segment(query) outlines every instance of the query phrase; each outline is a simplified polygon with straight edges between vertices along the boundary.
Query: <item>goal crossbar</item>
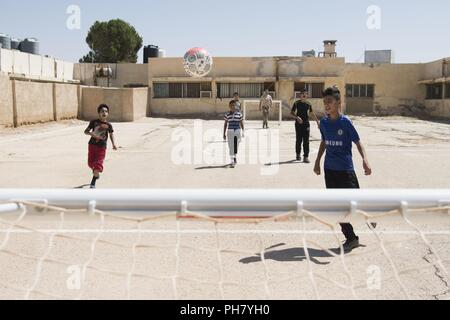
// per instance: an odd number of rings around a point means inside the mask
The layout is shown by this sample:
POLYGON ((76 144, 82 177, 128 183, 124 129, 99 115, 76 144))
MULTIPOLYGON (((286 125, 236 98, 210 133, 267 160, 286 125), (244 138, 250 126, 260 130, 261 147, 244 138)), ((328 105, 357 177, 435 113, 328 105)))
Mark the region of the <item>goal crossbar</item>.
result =
POLYGON ((213 216, 219 214, 227 216, 271 216, 285 212, 306 210, 323 214, 336 215, 348 212, 352 210, 362 210, 366 212, 379 213, 398 209, 405 205, 412 209, 446 207, 450 206, 450 190, 294 190, 290 189, 264 190, 203 190, 197 189, 189 190, 175 189, 101 190, 60 190, 34 189, 30 190, 22 189, 0 189, 0 213, 17 210, 19 204, 23 202, 29 202, 70 209, 80 209, 110 211, 137 211, 141 214, 150 215, 157 215, 163 212, 200 212, 204 214, 213 216))

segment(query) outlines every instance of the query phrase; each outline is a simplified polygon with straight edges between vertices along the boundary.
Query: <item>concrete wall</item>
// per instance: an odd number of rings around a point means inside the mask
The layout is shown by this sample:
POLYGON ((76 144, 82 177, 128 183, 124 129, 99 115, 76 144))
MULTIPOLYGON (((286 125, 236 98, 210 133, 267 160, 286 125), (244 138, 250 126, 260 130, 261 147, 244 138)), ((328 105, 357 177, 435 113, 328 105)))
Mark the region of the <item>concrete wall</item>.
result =
POLYGON ((33 79, 68 81, 74 81, 74 67, 73 63, 56 60, 52 58, 48 58, 38 55, 34 55, 13 50, 0 49, 0 71, 17 75, 21 75, 33 79))
POLYGON ((15 81, 15 89, 17 117, 16 124, 20 125, 43 122, 54 121, 53 96, 53 84, 49 83, 43 83, 19 81, 15 81))
POLYGON ((13 68, 12 73, 16 74, 29 75, 30 73, 29 56, 30 55, 19 51, 12 51, 13 61, 13 68))
MULTIPOLYGON (((413 115, 424 111, 424 102, 426 91, 424 87, 419 85, 419 81, 424 77, 424 64, 380 64, 372 66, 364 64, 347 64, 345 70, 345 84, 375 84, 374 113, 382 115, 413 115)), ((345 92, 345 86, 342 86, 343 92, 345 92)))
POLYGON ((134 121, 146 116, 148 103, 146 98, 148 90, 146 88, 134 89, 103 88, 93 87, 82 87, 82 93, 81 116, 83 120, 92 120, 98 118, 97 107, 101 104, 107 104, 110 108, 110 121, 115 122, 121 122, 134 121))
POLYGON ((149 94, 149 89, 147 88, 136 88, 138 89, 133 89, 133 113, 130 118, 132 118, 133 121, 141 119, 147 117, 148 111, 148 106, 149 102, 148 98, 149 94))
POLYGON ((303 57, 301 58, 287 58, 280 60, 279 64, 279 68, 278 72, 280 77, 289 77, 294 78, 302 76, 303 77, 309 76, 318 77, 339 77, 343 74, 345 66, 345 58, 309 58, 303 57))
POLYGON ((0 71, 6 73, 12 73, 13 71, 13 51, 9 50, 1 49, 0 47, 0 71))
POLYGON ((54 102, 55 120, 73 119, 77 118, 79 106, 78 87, 77 85, 63 84, 54 84, 54 102))
MULTIPOLYGON (((126 63, 122 64, 104 64, 110 66, 113 71, 113 76, 109 82, 109 87, 121 88, 129 84, 148 86, 148 82, 149 78, 148 74, 149 68, 147 64, 139 64, 126 63)), ((80 81, 82 85, 89 86, 98 85, 96 86, 108 87, 108 83, 107 79, 99 78, 95 79, 94 75, 95 73, 95 69, 98 64, 80 63, 74 65, 74 78, 80 81)))
POLYGON ((8 76, 0 74, 0 125, 9 126, 13 126, 13 103, 12 88, 12 84, 8 76))
POLYGON ((428 63, 424 65, 424 78, 421 80, 425 80, 438 79, 444 77, 450 77, 450 58, 444 58, 446 59, 442 59, 428 63))
POLYGON ((427 100, 426 99, 425 104, 427 111, 431 116, 439 118, 445 118, 450 119, 450 99, 445 99, 443 100, 427 100))

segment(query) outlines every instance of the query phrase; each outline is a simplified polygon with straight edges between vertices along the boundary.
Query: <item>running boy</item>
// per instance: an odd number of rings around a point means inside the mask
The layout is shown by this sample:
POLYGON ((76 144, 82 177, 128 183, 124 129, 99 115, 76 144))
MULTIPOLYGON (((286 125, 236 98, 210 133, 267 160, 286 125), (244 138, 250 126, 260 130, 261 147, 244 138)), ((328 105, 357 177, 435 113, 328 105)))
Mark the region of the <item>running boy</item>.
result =
POLYGON ((103 166, 106 155, 108 137, 110 136, 114 151, 117 150, 114 137, 114 131, 112 125, 107 120, 109 113, 109 107, 102 103, 97 110, 100 117, 96 120, 91 121, 85 132, 86 135, 91 136, 89 143, 88 164, 93 172, 93 178, 90 185, 91 190, 96 188, 96 183, 104 169, 103 166))
MULTIPOLYGON (((362 157, 365 174, 368 176, 372 174, 372 170, 370 165, 363 145, 357 132, 350 119, 341 113, 341 93, 337 87, 330 87, 323 92, 326 117, 321 120, 320 124, 320 128, 322 135, 322 140, 315 166, 314 171, 317 175, 321 175, 321 159, 326 150, 325 165, 325 177, 327 189, 359 189, 359 183, 354 168, 352 153, 352 142, 356 144, 358 150, 362 157)), ((352 225, 348 223, 341 224, 342 231, 346 238, 344 246, 345 252, 349 252, 358 247, 359 247, 359 238, 355 233, 352 225)))
POLYGON ((239 145, 241 139, 244 135, 244 125, 243 116, 241 112, 236 110, 236 103, 233 99, 229 105, 231 111, 225 114, 224 135, 224 140, 228 140, 230 155, 232 161, 231 168, 235 168, 237 161, 237 156, 239 145))

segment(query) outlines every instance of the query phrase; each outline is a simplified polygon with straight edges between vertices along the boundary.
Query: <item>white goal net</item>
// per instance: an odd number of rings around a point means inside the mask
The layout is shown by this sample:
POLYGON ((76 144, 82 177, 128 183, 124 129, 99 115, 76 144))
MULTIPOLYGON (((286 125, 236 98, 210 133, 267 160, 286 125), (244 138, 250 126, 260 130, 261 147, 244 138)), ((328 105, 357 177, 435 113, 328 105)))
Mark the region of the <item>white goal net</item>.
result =
MULTIPOLYGON (((243 107, 243 112, 244 120, 263 120, 263 116, 260 107, 260 100, 244 100, 243 107)), ((280 100, 273 100, 273 104, 269 115, 269 121, 277 121, 280 126, 283 119, 283 102, 280 100)))
POLYGON ((225 299, 229 300, 260 299, 449 299, 450 241, 450 190, 326 190, 72 190, 0 190, 0 299, 225 299), (344 252, 339 223, 351 221, 362 245, 351 252, 344 252))

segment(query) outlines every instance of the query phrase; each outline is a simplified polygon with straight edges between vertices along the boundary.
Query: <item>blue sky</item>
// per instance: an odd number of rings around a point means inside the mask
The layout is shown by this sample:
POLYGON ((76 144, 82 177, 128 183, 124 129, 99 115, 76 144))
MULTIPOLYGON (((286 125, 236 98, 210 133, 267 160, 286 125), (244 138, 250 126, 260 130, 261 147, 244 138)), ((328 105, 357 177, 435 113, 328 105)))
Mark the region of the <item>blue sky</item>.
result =
POLYGON ((364 49, 393 49, 397 63, 426 62, 450 56, 450 43, 448 36, 450 29, 450 0, 411 1, 401 0, 343 0, 339 1, 265 0, 230 0, 212 1, 150 0, 107 1, 103 0, 56 0, 28 1, 22 0, 8 1, 2 0, 1 6, 0 33, 5 33, 18 37, 37 37, 41 43, 41 53, 71 61, 76 61, 89 51, 84 39, 90 26, 97 20, 104 21, 115 18, 121 18, 134 25, 144 39, 144 44, 155 44, 166 50, 168 56, 182 56, 189 47, 202 46, 216 56, 245 56, 300 55, 302 50, 314 49, 318 51, 322 49, 322 39, 338 39, 338 56, 345 56, 348 62, 362 62, 364 49), (70 30, 65 26, 69 16, 66 12, 68 5, 78 5, 81 10, 81 30, 70 30), (367 26, 368 15, 367 8, 371 5, 377 5, 381 11, 381 30, 370 30, 367 26))

